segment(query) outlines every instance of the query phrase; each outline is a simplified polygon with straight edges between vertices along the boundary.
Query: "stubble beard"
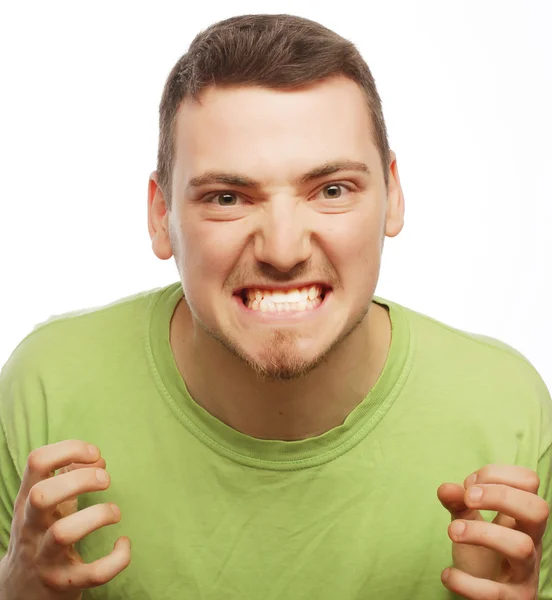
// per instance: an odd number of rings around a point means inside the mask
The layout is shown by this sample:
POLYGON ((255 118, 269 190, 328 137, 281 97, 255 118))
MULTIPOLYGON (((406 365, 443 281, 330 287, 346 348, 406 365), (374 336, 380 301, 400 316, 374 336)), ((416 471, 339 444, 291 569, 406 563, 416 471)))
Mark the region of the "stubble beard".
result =
POLYGON ((344 330, 330 345, 311 360, 306 360, 299 356, 296 350, 296 344, 297 334, 291 329, 280 329, 272 332, 259 359, 255 359, 249 355, 219 329, 208 329, 198 318, 197 321, 207 334, 217 341, 236 357, 246 364, 255 374, 259 380, 268 382, 297 380, 305 376, 316 368, 327 362, 330 356, 363 322, 369 311, 372 301, 371 299, 367 306, 363 308, 357 318, 349 328, 344 330))

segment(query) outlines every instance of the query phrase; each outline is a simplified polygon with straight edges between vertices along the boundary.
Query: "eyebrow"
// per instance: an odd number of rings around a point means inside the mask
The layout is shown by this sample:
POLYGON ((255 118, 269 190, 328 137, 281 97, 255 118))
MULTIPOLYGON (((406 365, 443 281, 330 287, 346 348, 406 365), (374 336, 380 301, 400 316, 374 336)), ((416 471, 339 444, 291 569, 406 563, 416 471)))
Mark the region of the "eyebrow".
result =
MULTIPOLYGON (((217 183, 240 187, 260 189, 262 185, 260 182, 249 177, 238 174, 219 171, 209 171, 201 175, 192 178, 187 187, 194 188, 206 185, 217 183)), ((346 160, 342 161, 328 162, 314 168, 309 171, 300 178, 297 182, 303 184, 345 170, 361 172, 370 175, 370 169, 365 163, 346 160)))

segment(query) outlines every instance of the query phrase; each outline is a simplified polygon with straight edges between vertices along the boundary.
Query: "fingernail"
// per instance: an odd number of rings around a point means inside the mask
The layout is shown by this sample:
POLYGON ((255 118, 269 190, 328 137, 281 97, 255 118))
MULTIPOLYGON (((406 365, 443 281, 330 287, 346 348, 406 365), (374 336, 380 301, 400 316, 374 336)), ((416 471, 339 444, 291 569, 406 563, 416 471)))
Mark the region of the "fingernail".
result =
POLYGON ((451 524, 450 529, 451 533, 456 536, 461 536, 464 532, 466 528, 466 524, 462 521, 456 521, 451 524))
POLYGON ((106 472, 104 470, 98 469, 96 472, 96 476, 98 481, 101 483, 106 483, 108 480, 108 476, 106 472))
POLYGON ((448 568, 444 570, 442 574, 442 580, 446 582, 448 580, 450 573, 450 568, 448 568))
POLYGON ((479 487, 473 487, 469 490, 468 494, 468 498, 473 501, 477 501, 480 500, 483 494, 483 490, 479 487))

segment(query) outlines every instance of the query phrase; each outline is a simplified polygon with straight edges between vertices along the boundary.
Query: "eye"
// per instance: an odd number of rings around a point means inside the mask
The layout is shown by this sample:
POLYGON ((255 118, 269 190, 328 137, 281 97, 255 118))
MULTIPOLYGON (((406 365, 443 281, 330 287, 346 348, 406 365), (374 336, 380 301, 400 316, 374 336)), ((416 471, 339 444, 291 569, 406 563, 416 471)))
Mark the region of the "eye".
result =
POLYGON ((238 195, 232 192, 219 192, 209 196, 205 200, 208 204, 213 204, 224 207, 225 206, 235 206, 238 202, 239 198, 238 195))
POLYGON ((342 184, 333 183, 325 186, 321 191, 323 193, 324 199, 328 199, 333 200, 341 198, 343 189, 349 191, 349 188, 342 184))

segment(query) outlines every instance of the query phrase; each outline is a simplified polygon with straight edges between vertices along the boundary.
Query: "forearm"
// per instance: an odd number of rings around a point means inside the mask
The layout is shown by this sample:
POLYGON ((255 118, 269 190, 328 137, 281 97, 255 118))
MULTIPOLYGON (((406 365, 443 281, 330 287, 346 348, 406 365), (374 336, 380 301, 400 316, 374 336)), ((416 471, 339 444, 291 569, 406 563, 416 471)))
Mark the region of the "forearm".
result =
POLYGON ((5 571, 5 557, 0 560, 0 600, 9 600, 9 596, 7 594, 7 585, 5 571))

